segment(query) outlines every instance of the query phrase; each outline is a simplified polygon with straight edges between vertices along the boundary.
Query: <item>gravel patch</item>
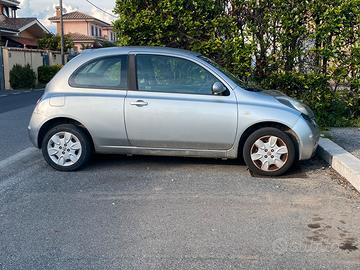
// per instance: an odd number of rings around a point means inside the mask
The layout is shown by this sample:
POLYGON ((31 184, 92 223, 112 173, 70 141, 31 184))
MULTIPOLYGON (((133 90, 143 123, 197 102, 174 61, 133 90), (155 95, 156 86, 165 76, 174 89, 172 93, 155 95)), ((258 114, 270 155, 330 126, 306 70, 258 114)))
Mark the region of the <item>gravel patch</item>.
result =
POLYGON ((332 140, 356 157, 360 159, 360 128, 333 128, 329 131, 332 140))

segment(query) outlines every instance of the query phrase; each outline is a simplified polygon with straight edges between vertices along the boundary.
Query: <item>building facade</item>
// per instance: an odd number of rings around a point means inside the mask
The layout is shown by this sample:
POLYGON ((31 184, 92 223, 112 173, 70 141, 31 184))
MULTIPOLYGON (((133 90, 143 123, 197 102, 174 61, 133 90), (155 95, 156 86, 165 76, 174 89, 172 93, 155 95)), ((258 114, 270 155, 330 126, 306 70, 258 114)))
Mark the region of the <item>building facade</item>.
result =
MULTIPOLYGON (((74 44, 75 50, 80 51, 86 48, 101 47, 108 42, 113 43, 116 41, 116 37, 110 24, 98 19, 94 17, 78 11, 63 14, 64 34, 69 36, 73 40, 74 44)), ((60 34, 61 30, 60 21, 60 8, 56 6, 56 16, 49 18, 51 22, 56 24, 57 34, 60 34)))
POLYGON ((15 0, 0 0, 0 46, 36 49, 38 45, 37 41, 41 38, 50 33, 36 18, 19 18, 16 16, 16 12, 19 8, 20 2, 15 0))

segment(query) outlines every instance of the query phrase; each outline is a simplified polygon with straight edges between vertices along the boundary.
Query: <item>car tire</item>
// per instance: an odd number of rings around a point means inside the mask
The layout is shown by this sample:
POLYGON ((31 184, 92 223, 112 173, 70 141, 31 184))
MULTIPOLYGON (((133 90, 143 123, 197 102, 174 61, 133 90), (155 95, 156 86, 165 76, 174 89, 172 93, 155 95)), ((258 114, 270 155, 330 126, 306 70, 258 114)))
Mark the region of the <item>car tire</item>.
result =
POLYGON ((42 142, 42 152, 45 159, 48 164, 55 169, 61 171, 75 171, 86 165, 90 160, 92 153, 91 143, 89 138, 82 128, 71 124, 62 124, 52 128, 46 133, 42 142))
POLYGON ((245 142, 243 149, 243 156, 246 164, 251 172, 257 175, 272 176, 278 176, 284 174, 294 164, 296 153, 294 143, 290 137, 286 133, 279 129, 271 127, 265 127, 257 130, 250 135, 245 142))

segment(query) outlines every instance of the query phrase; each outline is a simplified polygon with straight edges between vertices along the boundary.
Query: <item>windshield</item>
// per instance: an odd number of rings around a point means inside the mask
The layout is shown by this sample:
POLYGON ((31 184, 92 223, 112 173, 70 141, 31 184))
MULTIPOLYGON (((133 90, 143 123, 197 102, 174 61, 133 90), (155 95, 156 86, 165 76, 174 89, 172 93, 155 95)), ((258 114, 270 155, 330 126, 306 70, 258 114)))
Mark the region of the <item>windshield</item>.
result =
POLYGON ((223 67, 218 64, 214 61, 202 55, 199 55, 198 57, 219 70, 232 80, 234 83, 246 90, 251 91, 257 91, 255 92, 261 91, 261 90, 253 88, 249 86, 243 81, 241 80, 236 76, 227 70, 223 67))

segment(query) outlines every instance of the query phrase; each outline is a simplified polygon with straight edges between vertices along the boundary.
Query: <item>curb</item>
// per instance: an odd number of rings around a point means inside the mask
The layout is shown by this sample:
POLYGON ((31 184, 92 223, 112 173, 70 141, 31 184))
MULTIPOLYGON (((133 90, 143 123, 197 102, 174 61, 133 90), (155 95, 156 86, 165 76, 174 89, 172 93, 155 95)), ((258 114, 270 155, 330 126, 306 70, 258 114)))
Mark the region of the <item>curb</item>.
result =
POLYGON ((331 167, 347 180, 359 193, 360 191, 360 160, 355 157, 344 149, 332 141, 328 139, 324 138, 320 138, 318 152, 321 157, 322 158, 331 165, 331 167))

